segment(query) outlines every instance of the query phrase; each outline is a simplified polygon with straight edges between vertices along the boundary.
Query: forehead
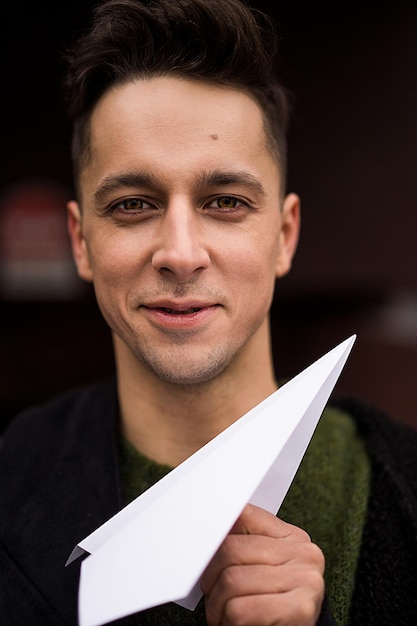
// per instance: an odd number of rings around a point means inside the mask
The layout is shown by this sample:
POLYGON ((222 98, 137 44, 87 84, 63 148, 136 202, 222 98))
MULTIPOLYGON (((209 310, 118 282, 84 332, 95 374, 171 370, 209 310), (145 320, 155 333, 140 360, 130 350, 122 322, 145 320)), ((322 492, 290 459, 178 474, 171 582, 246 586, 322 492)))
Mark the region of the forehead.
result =
POLYGON ((255 99, 245 92, 199 81, 169 77, 160 77, 147 80, 137 80, 113 88, 104 95, 95 107, 90 120, 90 157, 84 171, 88 177, 105 175, 110 169, 123 166, 128 169, 143 167, 159 170, 186 171, 197 168, 205 169, 234 166, 240 169, 258 169, 262 166, 278 175, 277 163, 268 146, 262 111, 255 99))

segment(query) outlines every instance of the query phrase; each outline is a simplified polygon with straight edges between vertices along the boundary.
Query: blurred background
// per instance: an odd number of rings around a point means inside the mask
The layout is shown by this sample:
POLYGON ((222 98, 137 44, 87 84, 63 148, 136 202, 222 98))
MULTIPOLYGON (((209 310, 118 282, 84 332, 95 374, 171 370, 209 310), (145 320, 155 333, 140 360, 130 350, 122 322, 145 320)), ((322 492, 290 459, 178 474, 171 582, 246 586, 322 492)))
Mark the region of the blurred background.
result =
MULTIPOLYGON (((356 346, 337 387, 338 394, 350 393, 383 408, 399 420, 417 426, 417 242, 417 3, 409 1, 336 3, 265 0, 251 3, 275 16, 281 41, 281 58, 277 70, 291 93, 293 116, 289 140, 289 190, 301 194, 303 217, 301 243, 291 275, 278 283, 272 314, 274 359, 279 379, 294 375, 348 335, 358 333, 356 346)), ((65 203, 72 195, 72 175, 69 155, 70 129, 66 118, 61 85, 63 70, 61 51, 87 25, 93 1, 57 0, 53 3, 23 1, 2 8, 1 67, 2 86, 1 109, 2 153, 0 179, 0 431, 17 412, 70 387, 87 384, 113 372, 111 337, 98 311, 91 288, 76 278, 66 234, 65 203)))

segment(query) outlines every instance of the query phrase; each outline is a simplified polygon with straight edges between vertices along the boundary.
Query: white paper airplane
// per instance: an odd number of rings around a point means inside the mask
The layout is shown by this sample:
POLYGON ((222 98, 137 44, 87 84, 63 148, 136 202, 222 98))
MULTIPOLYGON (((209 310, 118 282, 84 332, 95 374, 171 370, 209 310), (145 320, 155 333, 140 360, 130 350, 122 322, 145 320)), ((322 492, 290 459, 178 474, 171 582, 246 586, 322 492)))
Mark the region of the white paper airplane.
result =
POLYGON ((330 394, 342 370, 356 337, 352 336, 325 355, 230 426, 94 532, 78 544, 68 559, 68 563, 87 551, 90 555, 82 562, 79 595, 79 626, 98 626, 142 610, 171 601, 193 610, 202 595, 199 584, 201 575, 245 506, 249 502, 276 514, 290 486, 330 394))

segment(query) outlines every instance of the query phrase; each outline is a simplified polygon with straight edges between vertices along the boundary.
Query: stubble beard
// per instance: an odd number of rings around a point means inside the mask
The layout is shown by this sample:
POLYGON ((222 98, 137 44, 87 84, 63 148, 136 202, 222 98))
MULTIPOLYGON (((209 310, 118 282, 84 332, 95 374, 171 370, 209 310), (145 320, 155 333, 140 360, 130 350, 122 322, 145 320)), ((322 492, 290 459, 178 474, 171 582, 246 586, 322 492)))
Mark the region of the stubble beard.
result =
POLYGON ((141 349, 135 349, 135 356, 148 371, 161 381, 182 386, 187 386, 205 383, 211 381, 223 372, 229 364, 232 358, 220 345, 206 351, 198 357, 194 356, 191 358, 187 353, 187 345, 180 346, 176 345, 169 349, 169 354, 165 351, 157 350, 141 346, 141 349))

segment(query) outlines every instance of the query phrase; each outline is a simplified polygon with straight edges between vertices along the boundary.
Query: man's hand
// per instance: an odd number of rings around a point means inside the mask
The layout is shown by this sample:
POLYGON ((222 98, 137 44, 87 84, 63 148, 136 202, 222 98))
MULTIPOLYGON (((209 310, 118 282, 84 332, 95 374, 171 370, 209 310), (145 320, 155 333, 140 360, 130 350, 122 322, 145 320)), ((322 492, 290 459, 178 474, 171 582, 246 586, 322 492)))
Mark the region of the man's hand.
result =
POLYGON ((313 626, 318 619, 324 595, 324 557, 320 549, 312 542, 305 531, 281 520, 264 510, 248 504, 202 576, 201 584, 205 597, 208 626, 313 626))

